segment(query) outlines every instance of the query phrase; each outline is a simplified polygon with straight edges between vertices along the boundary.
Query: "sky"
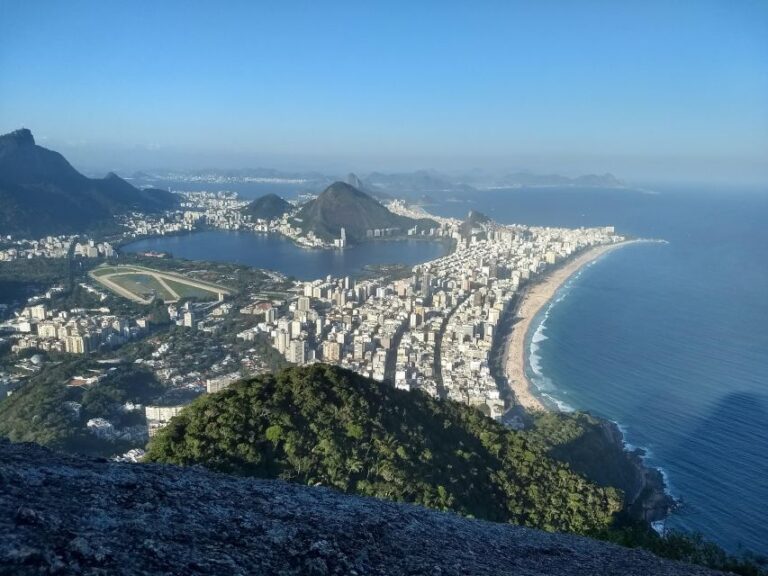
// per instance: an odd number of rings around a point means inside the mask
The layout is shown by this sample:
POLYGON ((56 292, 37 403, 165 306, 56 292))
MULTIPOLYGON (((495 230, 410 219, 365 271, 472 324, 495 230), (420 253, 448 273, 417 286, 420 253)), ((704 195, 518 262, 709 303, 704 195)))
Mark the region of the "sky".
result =
POLYGON ((609 171, 628 179, 768 182, 768 0, 605 1, 341 2, 261 2, 0 0, 0 132, 24 126, 32 130, 39 144, 62 151, 76 166, 86 170, 171 168, 254 167, 356 171, 418 169, 558 172, 568 174, 609 171))

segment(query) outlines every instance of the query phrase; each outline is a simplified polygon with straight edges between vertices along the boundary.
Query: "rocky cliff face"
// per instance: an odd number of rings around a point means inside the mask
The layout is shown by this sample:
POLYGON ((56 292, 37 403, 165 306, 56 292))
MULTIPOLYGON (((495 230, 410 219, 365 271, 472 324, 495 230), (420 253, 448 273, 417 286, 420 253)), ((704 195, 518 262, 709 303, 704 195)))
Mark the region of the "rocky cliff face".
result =
POLYGON ((407 505, 342 495, 327 489, 215 474, 199 469, 167 466, 124 464, 60 455, 32 444, 12 444, 0 439, 0 574, 335 574, 459 574, 594 575, 699 575, 716 574, 708 570, 659 559, 646 552, 627 549, 579 537, 546 533, 519 527, 472 520, 407 505))

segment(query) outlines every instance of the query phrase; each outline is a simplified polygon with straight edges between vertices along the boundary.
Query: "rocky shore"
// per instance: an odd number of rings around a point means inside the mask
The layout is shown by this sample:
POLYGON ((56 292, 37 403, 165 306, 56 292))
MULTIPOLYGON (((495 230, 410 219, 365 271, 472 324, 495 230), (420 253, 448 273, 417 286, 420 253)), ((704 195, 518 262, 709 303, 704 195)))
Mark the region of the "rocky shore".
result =
MULTIPOLYGON (((572 467, 601 485, 618 487, 624 491, 627 511, 634 517, 649 522, 654 522, 665 519, 676 502, 667 494, 664 479, 660 471, 645 465, 642 450, 627 451, 622 433, 616 423, 601 419, 601 436, 581 441, 601 458, 593 460, 585 448, 580 458, 572 458, 574 447, 569 447, 571 456, 562 458, 568 460, 572 467)), ((527 411, 555 409, 551 404, 541 399, 526 374, 527 339, 534 320, 540 310, 549 303, 561 286, 582 268, 611 251, 643 240, 632 240, 615 244, 598 246, 589 249, 550 271, 543 277, 523 287, 506 321, 511 326, 501 344, 503 350, 500 365, 505 391, 513 396, 513 404, 527 411)))
POLYGON ((717 574, 711 570, 657 558, 648 552, 625 548, 576 536, 547 533, 510 525, 483 522, 403 504, 343 495, 328 489, 216 474, 197 468, 118 463, 61 455, 32 444, 12 444, 0 439, 0 574, 26 575, 39 574, 145 574, 382 575, 387 574, 440 575, 614 575, 701 576, 717 574))

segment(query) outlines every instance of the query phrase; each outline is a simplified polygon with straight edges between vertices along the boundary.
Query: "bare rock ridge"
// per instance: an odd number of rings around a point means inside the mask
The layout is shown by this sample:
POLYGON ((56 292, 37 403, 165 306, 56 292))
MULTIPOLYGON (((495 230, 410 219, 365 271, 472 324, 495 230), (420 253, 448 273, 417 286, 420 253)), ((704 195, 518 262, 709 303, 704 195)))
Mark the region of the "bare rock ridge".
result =
POLYGON ((717 572, 657 558, 648 552, 627 549, 575 536, 547 533, 515 526, 472 520, 408 505, 344 495, 324 488, 314 488, 275 481, 222 475, 195 468, 179 468, 171 466, 123 464, 57 454, 33 444, 13 444, 0 439, 0 574, 311 574, 552 575, 709 575, 717 572))

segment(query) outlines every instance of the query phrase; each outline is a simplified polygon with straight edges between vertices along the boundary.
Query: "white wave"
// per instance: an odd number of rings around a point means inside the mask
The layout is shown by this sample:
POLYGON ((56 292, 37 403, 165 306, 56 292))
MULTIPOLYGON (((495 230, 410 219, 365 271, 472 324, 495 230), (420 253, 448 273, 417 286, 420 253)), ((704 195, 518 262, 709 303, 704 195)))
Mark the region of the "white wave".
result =
POLYGON ((539 346, 533 342, 530 348, 530 352, 529 356, 528 363, 532 372, 539 377, 543 377, 541 366, 541 357, 538 353, 539 346))
POLYGON ((671 482, 668 472, 662 467, 657 465, 652 467, 656 468, 659 471, 663 479, 665 488, 665 493, 670 496, 676 500, 680 500, 675 496, 676 491, 671 482))
POLYGON ((639 448, 642 452, 641 458, 646 466, 658 470, 663 479, 665 488, 665 494, 677 500, 674 494, 674 490, 670 481, 668 473, 665 469, 657 464, 652 462, 654 458, 654 454, 651 448, 645 447, 639 447, 627 441, 628 428, 614 419, 612 422, 616 425, 622 434, 623 446, 628 452, 633 452, 639 448))
POLYGON ((575 409, 571 406, 562 400, 557 398, 550 394, 546 393, 542 393, 543 398, 544 397, 557 407, 560 412, 573 412, 575 409))
POLYGON ((549 339, 544 333, 545 329, 545 322, 542 322, 538 327, 534 333, 531 340, 532 345, 537 343, 549 339))

